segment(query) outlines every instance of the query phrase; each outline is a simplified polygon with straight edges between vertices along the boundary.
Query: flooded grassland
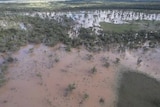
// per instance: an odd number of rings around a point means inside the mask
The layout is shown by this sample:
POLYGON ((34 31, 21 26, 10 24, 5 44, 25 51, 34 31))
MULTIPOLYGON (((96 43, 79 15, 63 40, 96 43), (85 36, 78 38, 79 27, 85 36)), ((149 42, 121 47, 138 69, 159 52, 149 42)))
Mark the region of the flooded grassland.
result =
MULTIPOLYGON (((5 83, 0 88, 0 106, 5 107, 72 107, 144 107, 159 107, 160 103, 160 96, 158 92, 160 85, 160 69, 159 65, 160 61, 160 49, 159 44, 160 40, 157 39, 160 35, 152 35, 153 31, 158 32, 159 28, 154 26, 159 26, 160 15, 156 13, 157 14, 129 11, 107 10, 106 11, 100 10, 88 11, 64 12, 58 13, 54 12, 50 13, 20 13, 26 17, 28 16, 37 17, 37 15, 42 18, 56 19, 58 22, 63 21, 61 17, 66 17, 74 20, 74 24, 69 31, 68 34, 71 38, 82 36, 80 41, 81 45, 75 48, 73 47, 69 48, 68 46, 76 44, 72 41, 70 45, 59 43, 64 40, 62 38, 58 38, 59 42, 52 47, 45 46, 44 44, 50 42, 51 38, 42 39, 44 42, 36 44, 25 43, 28 45, 21 46, 19 50, 14 52, 2 52, 0 61, 1 65, 8 64, 5 76, 5 83), (97 44, 96 40, 101 40, 101 35, 103 38, 106 32, 113 32, 117 35, 126 31, 125 30, 139 32, 134 27, 127 29, 130 24, 140 28, 140 30, 147 30, 148 32, 145 36, 139 33, 134 35, 133 37, 137 45, 142 41, 141 46, 132 49, 127 47, 122 51, 117 50, 117 45, 114 45, 117 41, 117 36, 114 38, 110 37, 108 42, 108 37, 105 43, 113 43, 108 49, 104 49, 97 51, 88 50, 87 46, 91 47, 92 43, 88 44, 86 42, 91 42, 89 39, 93 40, 93 44, 97 44), (86 31, 88 33, 80 33, 79 31, 82 27, 86 28, 91 28, 91 31, 95 31, 99 38, 97 38, 86 31), (82 34, 90 34, 84 40, 82 34), (151 48, 150 42, 154 41, 155 45, 151 48), (125 25, 121 32, 118 30, 125 25), (138 37, 141 40, 136 41, 138 37), (100 32, 104 30, 106 31, 104 32, 100 32), (154 36, 156 36, 156 40, 155 40, 154 36)), ((19 23, 19 27, 26 32, 29 26, 30 28, 35 27, 30 24, 19 23)), ((127 44, 131 44, 133 39, 127 36, 128 40, 127 44)), ((8 22, 2 21, 1 26, 6 27, 8 22)), ((125 38, 120 38, 127 40, 123 34, 121 35, 125 38)), ((96 47, 101 47, 100 43, 96 47)), ((38 33, 32 33, 36 35, 38 33)), ((123 44, 119 41, 121 45, 123 44)))

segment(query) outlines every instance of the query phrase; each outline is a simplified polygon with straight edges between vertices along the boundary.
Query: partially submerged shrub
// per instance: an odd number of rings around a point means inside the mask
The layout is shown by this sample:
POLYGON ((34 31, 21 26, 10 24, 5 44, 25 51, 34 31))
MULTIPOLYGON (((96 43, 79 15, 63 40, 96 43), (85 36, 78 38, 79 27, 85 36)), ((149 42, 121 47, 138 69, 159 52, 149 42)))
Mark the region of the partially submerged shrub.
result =
POLYGON ((13 62, 14 60, 14 58, 10 56, 6 59, 8 63, 9 62, 13 62))
POLYGON ((90 60, 93 59, 93 55, 91 54, 87 54, 85 58, 86 60, 90 60))
POLYGON ((120 62, 120 59, 118 58, 117 57, 114 63, 117 64, 121 63, 120 62))
POLYGON ((91 73, 93 74, 97 72, 97 68, 94 66, 95 67, 91 68, 91 73))
POLYGON ((0 87, 3 86, 6 81, 5 77, 3 73, 0 73, 0 87))
POLYGON ((57 56, 55 59, 56 64, 58 61, 59 63, 59 58, 57 56))
POLYGON ((65 49, 66 51, 70 52, 71 50, 71 46, 68 45, 65 49))
POLYGON ((82 96, 82 100, 78 103, 81 104, 90 96, 86 93, 82 96))
POLYGON ((139 57, 137 60, 137 65, 141 65, 140 64, 142 61, 139 57))
POLYGON ((1 72, 0 73, 6 73, 4 72, 8 69, 8 65, 6 64, 1 64, 0 66, 0 70, 1 72))
POLYGON ((105 102, 103 98, 100 98, 99 101, 99 103, 104 103, 105 102))
POLYGON ((0 87, 4 85, 6 81, 5 75, 5 71, 6 71, 8 67, 7 64, 4 64, 0 65, 0 87))
POLYGON ((35 48, 30 48, 28 52, 29 53, 33 53, 34 49, 35 48))
POLYGON ((73 84, 69 84, 65 90, 65 95, 63 96, 68 96, 71 92, 72 94, 72 91, 76 89, 76 86, 74 82, 73 84))
POLYGON ((105 62, 104 67, 108 68, 110 65, 110 63, 109 62, 105 62))

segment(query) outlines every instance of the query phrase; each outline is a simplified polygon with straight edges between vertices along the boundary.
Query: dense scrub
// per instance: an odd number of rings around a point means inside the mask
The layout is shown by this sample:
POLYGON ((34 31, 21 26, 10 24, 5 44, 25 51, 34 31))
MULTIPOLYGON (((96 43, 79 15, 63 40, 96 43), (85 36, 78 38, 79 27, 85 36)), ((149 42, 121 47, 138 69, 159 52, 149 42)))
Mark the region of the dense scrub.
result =
MULTIPOLYGON (((68 35, 68 31, 70 28, 70 23, 71 21, 66 18, 63 18, 62 22, 60 22, 60 23, 53 19, 45 18, 43 19, 38 16, 34 17, 22 16, 20 17, 19 15, 18 19, 15 19, 15 21, 19 21, 24 25, 26 29, 16 28, 11 28, 7 29, 1 28, 0 31, 0 51, 3 52, 10 51, 14 51, 18 49, 19 47, 28 43, 34 43, 36 44, 43 43, 48 46, 53 46, 59 42, 66 44, 67 44, 70 39, 68 35)), ((14 20, 13 17, 7 21, 14 20)))
POLYGON ((71 39, 68 34, 68 30, 72 28, 70 28, 70 23, 63 22, 63 24, 56 21, 48 18, 42 19, 38 17, 25 17, 25 19, 21 18, 22 22, 23 22, 27 29, 28 30, 12 28, 8 29, 1 29, 0 32, 0 50, 1 52, 12 51, 19 49, 19 47, 27 44, 28 43, 33 43, 37 44, 42 43, 48 46, 53 46, 57 44, 58 43, 63 43, 70 46, 75 47, 84 45, 87 49, 92 50, 99 50, 113 45, 114 44, 119 47, 120 50, 124 50, 126 48, 131 48, 129 49, 142 47, 144 43, 148 42, 149 47, 152 48, 158 45, 160 41, 160 31, 147 31, 143 30, 135 32, 136 31, 127 31, 123 33, 109 32, 103 32, 103 31, 98 35, 90 28, 80 28, 78 37, 71 39))
POLYGON ((144 30, 136 31, 127 31, 122 33, 112 32, 106 32, 100 31, 102 32, 98 35, 95 34, 92 30, 91 28, 85 29, 86 28, 81 28, 79 32, 80 32, 79 36, 76 38, 72 40, 72 46, 76 47, 81 45, 86 46, 87 49, 89 50, 96 51, 101 50, 107 48, 107 50, 114 47, 118 49, 118 51, 124 51, 126 49, 134 49, 141 48, 143 47, 144 49, 153 48, 159 45, 160 41, 160 31, 148 31, 144 30), (146 43, 148 43, 148 45, 146 46, 143 45, 146 43))
POLYGON ((62 43, 68 45, 68 51, 70 47, 74 47, 85 46, 88 50, 97 51, 107 48, 108 49, 113 46, 117 48, 118 48, 119 51, 123 51, 127 48, 132 49, 136 49, 142 47, 147 41, 148 45, 144 48, 146 49, 149 48, 153 48, 157 46, 160 42, 160 31, 158 30, 153 31, 151 30, 134 30, 130 29, 126 31, 122 32, 106 31, 99 30, 97 35, 92 27, 88 28, 83 28, 83 27, 79 29, 78 37, 76 37, 70 38, 68 32, 73 29, 74 22, 71 18, 67 18, 65 15, 60 17, 60 19, 56 20, 48 16, 42 18, 41 16, 37 14, 34 16, 25 16, 18 14, 1 14, 1 21, 4 23, 12 23, 4 26, 8 26, 6 27, 2 27, 1 25, 0 32, 0 52, 14 51, 19 49, 19 47, 25 45, 29 43, 39 44, 42 43, 48 46, 54 46, 58 43, 62 43), (14 27, 12 22, 16 23, 14 27))

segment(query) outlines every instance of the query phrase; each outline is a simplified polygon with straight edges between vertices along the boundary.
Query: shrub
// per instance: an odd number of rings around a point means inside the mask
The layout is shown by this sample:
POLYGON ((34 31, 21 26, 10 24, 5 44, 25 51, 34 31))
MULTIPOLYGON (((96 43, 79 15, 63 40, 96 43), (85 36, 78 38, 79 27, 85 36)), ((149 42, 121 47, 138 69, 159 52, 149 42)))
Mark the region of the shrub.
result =
POLYGON ((105 62, 104 66, 107 68, 111 65, 110 64, 109 62, 105 62))
POLYGON ((91 68, 91 73, 93 74, 97 72, 97 68, 94 66, 95 67, 91 68))
POLYGON ((100 98, 99 101, 99 103, 104 103, 105 102, 103 98, 100 98))
POLYGON ((65 90, 65 92, 64 96, 68 96, 71 92, 72 94, 72 91, 76 89, 75 83, 71 84, 69 84, 65 90))

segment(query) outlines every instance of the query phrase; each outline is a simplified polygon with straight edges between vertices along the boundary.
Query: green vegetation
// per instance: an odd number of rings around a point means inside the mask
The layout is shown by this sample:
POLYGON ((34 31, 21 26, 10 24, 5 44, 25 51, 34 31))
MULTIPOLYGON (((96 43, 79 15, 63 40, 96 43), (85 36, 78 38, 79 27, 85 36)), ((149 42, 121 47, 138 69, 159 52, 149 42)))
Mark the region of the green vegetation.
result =
MULTIPOLYGON (((65 4, 71 8, 75 9, 74 5, 79 5, 76 7, 80 8, 84 4, 83 2, 79 3, 71 2, 53 2, 45 4, 48 9, 45 8, 39 9, 41 7, 35 7, 40 5, 41 3, 37 5, 33 3, 29 4, 8 4, 7 8, 5 8, 6 4, 0 4, 0 8, 2 8, 0 16, 0 22, 6 22, 8 27, 0 27, 0 52, 15 51, 19 49, 20 47, 30 43, 34 44, 38 44, 42 43, 48 46, 54 46, 58 43, 62 43, 66 45, 66 51, 71 51, 72 47, 76 48, 81 46, 85 46, 87 50, 96 52, 101 50, 105 48, 108 50, 114 45, 116 45, 119 51, 123 51, 127 48, 132 49, 136 49, 142 46, 146 41, 150 41, 149 43, 149 47, 152 48, 156 47, 158 43, 160 30, 159 31, 160 22, 156 21, 135 21, 127 22, 130 24, 111 24, 102 22, 100 23, 104 31, 100 31, 100 34, 97 35, 92 28, 80 28, 78 37, 73 39, 69 38, 68 33, 74 23, 74 22, 71 18, 67 18, 65 15, 60 18, 63 19, 59 22, 51 18, 50 20, 51 14, 52 6, 57 4, 65 4), (29 16, 24 16, 18 13, 26 10, 29 14, 35 11, 42 12, 47 11, 50 15, 45 17, 46 18, 41 18, 41 16, 37 14, 33 17, 29 16), (5 13, 7 9, 12 9, 11 10, 12 14, 7 14, 5 13), (24 25, 25 29, 22 29, 19 27, 21 24, 24 25)), ((90 2, 85 5, 92 5, 95 9, 97 3, 99 7, 104 4, 109 6, 122 4, 126 5, 137 4, 135 3, 120 3, 122 2, 114 3, 110 3, 106 4, 101 1, 99 2, 90 2)), ((157 3, 150 3, 155 5, 157 3)), ((90 6, 85 6, 88 7, 90 6)))
MULTIPOLYGON (((32 43, 37 44, 42 43, 48 46, 53 46, 60 42, 66 44, 68 44, 70 40, 70 39, 68 35, 68 30, 69 30, 71 26, 72 20, 65 17, 65 16, 61 19, 64 21, 60 22, 60 23, 53 19, 49 19, 48 17, 43 19, 38 16, 32 17, 16 15, 12 15, 5 18, 9 19, 7 21, 13 20, 16 22, 18 21, 24 24, 24 25, 27 29, 27 30, 15 28, 11 28, 7 29, 1 28, 0 31, 0 52, 14 51, 18 50, 20 46, 26 45, 28 43, 32 43)), ((31 48, 30 52, 34 51, 31 48)))
POLYGON ((129 72, 124 72, 122 76, 121 83, 120 81, 120 86, 118 90, 118 100, 117 107, 160 107, 160 96, 159 92, 160 88, 160 82, 155 79, 148 76, 148 75, 135 72, 131 72, 127 71, 129 72))
POLYGON ((8 65, 6 64, 1 64, 0 67, 1 72, 3 75, 8 68, 8 65))
MULTIPOLYGON (((159 44, 158 40, 160 39, 159 32, 160 34, 159 26, 159 22, 155 21, 154 21, 153 25, 151 22, 147 21, 139 22, 140 21, 130 22, 128 22, 133 24, 116 25, 112 24, 101 23, 101 25, 104 24, 102 27, 104 26, 104 31, 101 31, 98 35, 91 29, 93 28, 80 28, 78 37, 71 39, 68 35, 68 31, 73 28, 71 28, 74 23, 75 22, 71 19, 66 17, 65 15, 61 17, 62 22, 59 22, 55 20, 48 17, 42 19, 38 14, 34 17, 27 16, 23 16, 16 14, 12 14, 8 16, 1 16, 8 22, 13 21, 16 23, 20 23, 24 25, 26 29, 22 29, 17 27, 5 28, 0 28, 0 52, 15 51, 19 49, 20 47, 29 43, 35 44, 39 44, 42 43, 48 46, 54 46, 58 43, 62 43, 66 45, 66 51, 70 51, 73 46, 75 48, 81 46, 85 46, 87 50, 96 52, 101 50, 105 48, 109 48, 108 49, 114 45, 117 45, 119 51, 123 51, 127 48, 131 49, 136 48, 134 49, 141 47, 146 41, 150 41, 149 44, 149 48, 153 48, 159 44), (143 28, 143 26, 145 30, 141 29, 137 30, 137 28, 143 28), (140 26, 135 28, 135 24, 136 25, 140 26), (144 27, 148 25, 148 29, 144 27), (152 27, 155 26, 157 27, 152 27), (153 31, 151 30, 154 29, 153 31)), ((30 52, 34 51, 31 48, 30 52)))
POLYGON ((93 59, 93 55, 91 54, 87 54, 86 56, 86 60, 90 60, 93 59))
POLYGON ((91 73, 94 74, 97 72, 97 68, 94 66, 95 67, 91 68, 91 73))
POLYGON ((35 48, 30 48, 29 51, 29 53, 33 53, 34 49, 35 48))
POLYGON ((127 21, 131 24, 136 24, 137 26, 138 28, 139 26, 139 30, 143 30, 152 31, 156 31, 160 30, 159 28, 160 24, 160 21, 154 21, 156 20, 151 21, 145 20, 137 20, 135 21, 127 21))
POLYGON ((141 65, 140 64, 142 61, 139 57, 137 60, 137 65, 141 65))
POLYGON ((75 89, 76 89, 75 83, 71 84, 69 84, 66 90, 70 91, 70 92, 74 90, 75 89))
POLYGON ((7 68, 8 70, 8 65, 6 64, 1 64, 0 67, 0 87, 4 85, 6 81, 5 75, 7 68))
POLYGON ((110 63, 106 61, 104 65, 104 67, 108 68, 110 65, 110 63))
POLYGON ((122 33, 128 31, 135 31, 139 30, 139 26, 136 24, 115 24, 103 22, 100 23, 100 24, 102 28, 104 31, 105 32, 111 32, 122 33))
POLYGON ((0 11, 11 11, 15 12, 28 11, 51 11, 56 10, 54 11, 67 10, 74 10, 95 9, 135 9, 152 10, 159 10, 160 8, 160 3, 158 2, 127 2, 123 0, 120 2, 113 2, 101 0, 99 1, 92 0, 90 1, 77 0, 79 1, 60 1, 54 2, 56 1, 50 2, 44 2, 34 3, 36 2, 28 3, 1 3, 0 6, 0 11))
POLYGON ((12 57, 10 54, 7 54, 3 56, 2 54, 2 56, 4 61, 2 61, 4 62, 0 64, 0 87, 4 85, 6 81, 5 75, 7 72, 8 66, 9 64, 14 62, 18 60, 17 59, 12 57))
POLYGON ((87 99, 89 96, 86 92, 83 97, 83 99, 87 99))
POLYGON ((40 72, 36 74, 37 77, 42 78, 42 76, 40 72))
POLYGON ((116 64, 119 64, 120 63, 120 59, 119 58, 115 58, 117 59, 113 62, 116 64))
POLYGON ((79 103, 79 104, 83 104, 84 101, 87 101, 85 100, 89 98, 89 95, 86 93, 85 93, 82 98, 82 99, 79 103))
POLYGON ((3 74, 1 72, 0 75, 0 87, 3 86, 6 81, 6 80, 3 74))
POLYGON ((137 32, 141 30, 151 31, 155 31, 160 30, 159 28, 160 24, 160 21, 148 21, 144 20, 144 21, 137 20, 135 21, 129 21, 125 24, 115 24, 103 22, 100 23, 101 26, 104 31, 105 32, 109 32, 122 33, 132 31, 137 32))
POLYGON ((69 84, 65 90, 65 92, 64 96, 68 96, 71 92, 72 94, 72 91, 76 89, 76 86, 74 82, 73 84, 69 84))
POLYGON ((58 61, 59 63, 59 58, 57 56, 55 59, 56 64, 58 61))

